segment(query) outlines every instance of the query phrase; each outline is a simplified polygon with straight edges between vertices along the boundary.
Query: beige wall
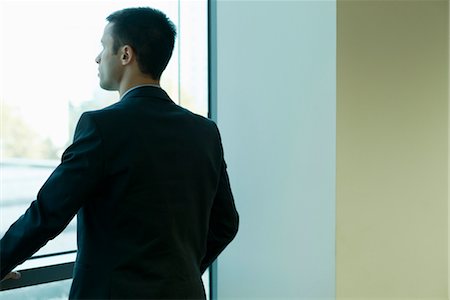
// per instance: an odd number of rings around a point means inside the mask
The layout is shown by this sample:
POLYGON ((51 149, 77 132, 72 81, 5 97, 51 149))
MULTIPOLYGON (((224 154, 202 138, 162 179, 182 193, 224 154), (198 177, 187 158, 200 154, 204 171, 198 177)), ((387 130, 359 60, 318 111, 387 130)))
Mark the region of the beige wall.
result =
POLYGON ((336 279, 337 299, 353 298, 361 299, 449 299, 449 257, 448 159, 448 58, 449 16, 448 1, 337 1, 337 126, 336 279))

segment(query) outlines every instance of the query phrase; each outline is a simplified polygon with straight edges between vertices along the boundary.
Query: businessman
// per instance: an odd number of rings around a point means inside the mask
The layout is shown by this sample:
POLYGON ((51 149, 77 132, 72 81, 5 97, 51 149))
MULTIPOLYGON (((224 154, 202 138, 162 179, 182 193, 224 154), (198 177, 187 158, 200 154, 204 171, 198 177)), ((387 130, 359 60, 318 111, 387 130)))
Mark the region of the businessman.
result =
POLYGON ((76 214, 78 219, 78 249, 69 299, 206 299, 201 275, 237 234, 238 217, 229 183, 219 131, 213 122, 176 105, 159 85, 159 80, 172 54, 176 33, 174 24, 160 11, 149 8, 128 8, 109 15, 101 41, 103 48, 97 59, 101 88, 108 90, 117 90, 121 97, 117 103, 103 109, 84 113, 77 124, 73 143, 63 154, 61 162, 45 183, 28 209, 7 231, 0 242, 1 278, 17 278, 17 274, 11 271, 62 231, 76 214))

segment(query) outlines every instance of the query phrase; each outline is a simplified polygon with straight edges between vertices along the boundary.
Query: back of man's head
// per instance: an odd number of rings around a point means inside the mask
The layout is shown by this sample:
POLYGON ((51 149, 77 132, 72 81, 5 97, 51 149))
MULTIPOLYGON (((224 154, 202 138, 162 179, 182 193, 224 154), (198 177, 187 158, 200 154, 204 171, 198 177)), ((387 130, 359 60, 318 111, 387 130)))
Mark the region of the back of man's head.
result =
POLYGON ((113 50, 115 54, 121 46, 128 45, 134 50, 139 68, 142 73, 149 75, 154 79, 159 79, 169 61, 173 51, 176 34, 175 26, 164 13, 156 9, 145 7, 129 8, 114 12, 105 19, 113 24, 112 29, 114 43, 113 50))

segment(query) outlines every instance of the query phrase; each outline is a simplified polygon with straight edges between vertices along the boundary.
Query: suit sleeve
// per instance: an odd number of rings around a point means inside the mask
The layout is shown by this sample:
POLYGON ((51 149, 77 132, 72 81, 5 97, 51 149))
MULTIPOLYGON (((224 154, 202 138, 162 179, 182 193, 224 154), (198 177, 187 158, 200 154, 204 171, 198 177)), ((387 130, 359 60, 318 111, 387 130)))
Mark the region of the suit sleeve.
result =
POLYGON ((94 121, 90 115, 86 113, 81 116, 77 125, 73 144, 67 148, 62 157, 61 163, 54 171, 47 180, 38 193, 37 198, 17 221, 13 223, 0 241, 0 278, 2 278, 14 268, 31 256, 48 242, 62 232, 98 184, 103 171, 102 149, 102 140, 94 121))
POLYGON ((219 133, 219 139, 221 150, 222 163, 219 182, 214 201, 211 210, 208 235, 207 240, 207 250, 200 267, 201 273, 204 273, 205 271, 225 248, 234 238, 237 233, 239 225, 239 216, 235 206, 234 199, 231 189, 227 170, 227 166, 223 157, 223 151, 219 133))

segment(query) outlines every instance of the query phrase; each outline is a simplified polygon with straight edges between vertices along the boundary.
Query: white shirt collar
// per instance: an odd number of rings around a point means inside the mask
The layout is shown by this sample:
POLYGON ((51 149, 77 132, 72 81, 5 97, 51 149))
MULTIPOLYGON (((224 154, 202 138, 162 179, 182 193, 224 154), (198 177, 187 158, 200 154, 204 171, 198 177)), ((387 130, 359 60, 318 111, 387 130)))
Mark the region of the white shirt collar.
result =
POLYGON ((160 88, 160 85, 156 84, 143 84, 141 85, 135 86, 129 89, 121 96, 119 101, 123 99, 125 95, 129 93, 131 91, 138 88, 143 87, 149 86, 153 87, 157 87, 160 88))

